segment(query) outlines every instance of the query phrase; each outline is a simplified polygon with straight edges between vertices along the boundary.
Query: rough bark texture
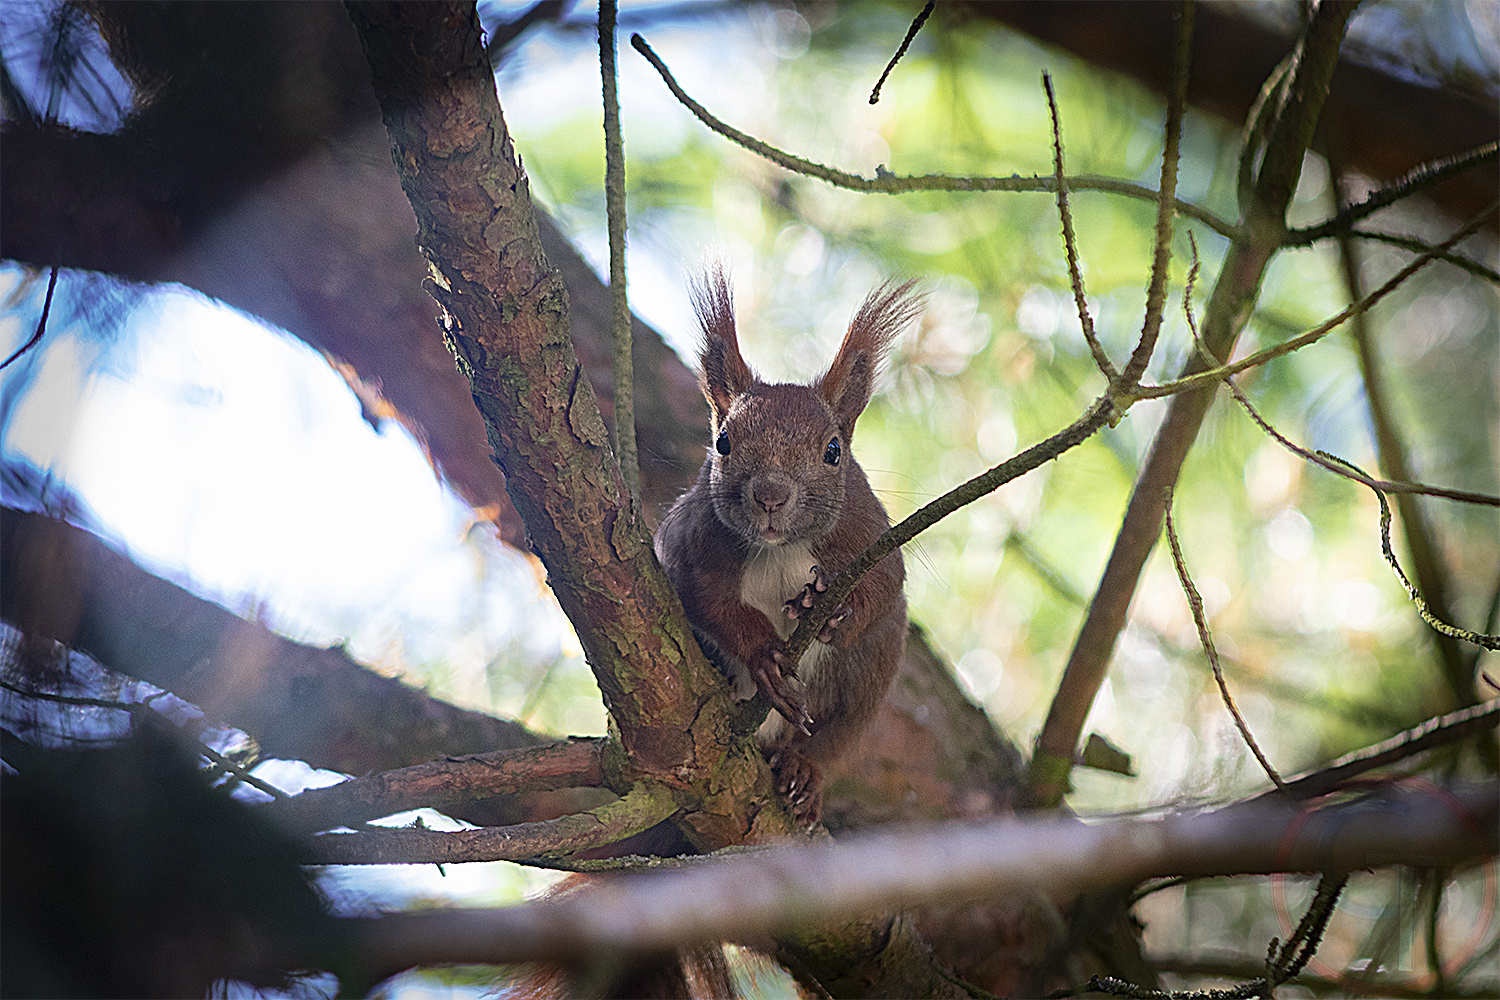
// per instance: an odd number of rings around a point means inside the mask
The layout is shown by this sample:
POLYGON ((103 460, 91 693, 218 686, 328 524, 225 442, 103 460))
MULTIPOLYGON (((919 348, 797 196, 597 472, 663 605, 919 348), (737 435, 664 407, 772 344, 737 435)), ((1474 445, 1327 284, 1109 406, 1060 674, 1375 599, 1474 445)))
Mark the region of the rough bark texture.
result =
MULTIPOLYGON (((500 112, 471 4, 373 4, 350 7, 367 53, 402 184, 417 214, 420 247, 430 263, 429 291, 441 302, 444 334, 470 384, 513 502, 525 521, 532 547, 548 570, 550 586, 578 632, 625 752, 618 781, 643 776, 684 788, 699 770, 724 760, 730 740, 728 698, 683 621, 680 604, 655 561, 647 528, 632 517, 590 386, 569 341, 567 293, 542 252, 525 179, 500 112)), ((698 832, 709 844, 751 835, 751 816, 711 790, 706 797, 720 799, 698 832)), ((730 783, 743 791, 766 777, 758 761, 735 758, 730 783)))

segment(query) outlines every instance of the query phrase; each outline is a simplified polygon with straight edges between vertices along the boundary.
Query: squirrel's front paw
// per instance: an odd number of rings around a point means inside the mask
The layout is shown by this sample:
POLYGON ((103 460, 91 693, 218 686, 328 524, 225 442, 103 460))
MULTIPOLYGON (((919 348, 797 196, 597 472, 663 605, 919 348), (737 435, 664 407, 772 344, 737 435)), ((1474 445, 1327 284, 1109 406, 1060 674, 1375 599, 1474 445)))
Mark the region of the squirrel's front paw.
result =
MULTIPOLYGON (((795 620, 814 605, 818 596, 829 588, 830 578, 820 565, 815 565, 810 570, 811 580, 798 595, 784 603, 784 612, 789 619, 795 620)), ((840 606, 822 627, 817 638, 821 643, 831 643, 835 630, 851 615, 852 607, 847 603, 840 606)))
POLYGON ((811 579, 798 594, 784 603, 784 611, 788 619, 796 620, 806 610, 811 608, 819 595, 827 590, 830 580, 820 565, 813 565, 810 571, 811 579))
POLYGON ((796 677, 795 667, 779 640, 768 644, 750 658, 746 667, 760 690, 775 709, 795 728, 810 736, 812 720, 806 710, 804 694, 789 682, 796 677))

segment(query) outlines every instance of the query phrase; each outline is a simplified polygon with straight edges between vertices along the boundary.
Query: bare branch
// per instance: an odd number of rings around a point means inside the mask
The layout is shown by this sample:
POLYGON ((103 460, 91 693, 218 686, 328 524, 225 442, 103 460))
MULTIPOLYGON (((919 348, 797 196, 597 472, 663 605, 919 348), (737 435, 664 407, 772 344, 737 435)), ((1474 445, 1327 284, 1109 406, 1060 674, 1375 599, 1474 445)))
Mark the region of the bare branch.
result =
POLYGON ((1285 789, 1285 783, 1259 746, 1229 692, 1206 619, 1202 600, 1189 574, 1174 527, 1172 511, 1173 496, 1169 490, 1165 510, 1165 528, 1173 562, 1178 578, 1188 602, 1203 649, 1209 661, 1222 698, 1247 746, 1272 782, 1279 789, 1285 789))
POLYGON ((1050 74, 1043 72, 1043 82, 1051 118, 1053 142, 1056 196, 1062 229, 1068 272, 1083 335, 1098 368, 1104 375, 1112 388, 1119 375, 1099 341, 1087 306, 1067 192, 1060 121, 1050 74))
POLYGON ((1159 190, 1158 210, 1154 233, 1154 254, 1141 337, 1123 372, 1122 378, 1127 387, 1138 384, 1153 354, 1165 308, 1168 271, 1170 263, 1174 213, 1172 209, 1176 186, 1182 125, 1189 76, 1195 5, 1194 0, 1182 0, 1174 42, 1159 190))
POLYGON ((1343 465, 1321 453, 1308 450, 1285 437, 1258 412, 1231 377, 1224 380, 1234 397, 1263 431, 1293 453, 1342 477, 1361 484, 1379 492, 1406 495, 1427 495, 1455 501, 1486 506, 1500 506, 1500 496, 1460 490, 1420 483, 1374 479, 1343 465))
MULTIPOLYGON (((1166 489, 1174 484, 1214 396, 1211 390, 1176 395, 1156 433, 1147 461, 1140 471, 1108 561, 1070 655, 1032 756, 1028 786, 1039 803, 1058 804, 1065 793, 1082 727, 1105 676, 1145 562, 1160 535, 1166 489)), ((1229 247, 1205 315, 1205 339, 1214 350, 1229 353, 1253 309, 1265 269, 1282 242, 1286 213, 1328 88, 1352 4, 1338 0, 1326 0, 1318 6, 1301 42, 1293 78, 1279 117, 1273 125, 1250 208, 1229 247)), ((1197 371, 1200 363, 1194 358, 1185 371, 1197 371)))
POLYGON ((799 624, 787 641, 788 655, 795 662, 815 639, 822 627, 866 573, 894 550, 946 516, 1015 479, 1030 472, 1086 440, 1107 423, 1114 411, 1108 396, 1098 398, 1081 417, 1064 429, 932 501, 886 531, 838 575, 810 609, 799 616, 799 624))
POLYGON ((59 268, 54 265, 51 269, 42 310, 35 331, 31 337, 0 364, 0 371, 10 365, 39 343, 45 331, 51 308, 54 293, 58 278, 59 268))
MULTIPOLYGON (((1365 313, 1353 318, 1348 329, 1356 348, 1380 471, 1399 480, 1412 479, 1405 446, 1399 433, 1376 344, 1365 313)), ((1415 497, 1403 492, 1395 497, 1418 588, 1441 619, 1451 618, 1448 601, 1451 579, 1433 535, 1425 510, 1415 497)), ((1433 645, 1437 665, 1458 706, 1475 702, 1472 666, 1466 663, 1466 652, 1457 641, 1439 632, 1433 645)), ((1356 301, 1363 296, 1363 282, 1360 271, 1360 250, 1349 232, 1340 232, 1335 240, 1349 301, 1356 301)), ((1336 212, 1341 208, 1344 174, 1336 158, 1330 157, 1330 199, 1336 212)), ((1341 467, 1339 473, 1350 474, 1341 467)))
POLYGON ((1135 399, 1157 398, 1193 390, 1265 363, 1315 342, 1334 330, 1351 317, 1366 311, 1444 251, 1472 235, 1500 209, 1499 201, 1470 220, 1441 244, 1411 262, 1378 289, 1325 322, 1303 334, 1248 356, 1238 361, 1193 374, 1155 386, 1142 387, 1133 392, 1135 399))
POLYGON ((631 497, 633 510, 640 510, 640 476, 634 410, 631 318, 627 295, 626 264, 626 221, 624 159, 618 103, 615 32, 616 0, 600 0, 598 19, 598 38, 603 91, 603 122, 606 158, 605 189, 610 262, 609 267, 612 303, 614 409, 614 446, 622 477, 631 497))
MULTIPOLYGON (((1233 397, 1264 432, 1293 453, 1340 476, 1365 485, 1377 491, 1401 494, 1420 494, 1482 505, 1500 506, 1500 497, 1416 483, 1376 480, 1355 471, 1341 462, 1304 448, 1283 435, 1266 420, 1251 403, 1231 376, 1223 380, 1233 397)), ((1191 305, 1191 293, 1199 265, 1196 242, 1189 233, 1192 256, 1192 263, 1183 301, 1186 321, 1196 349, 1206 362, 1215 366, 1223 364, 1201 339, 1191 305)), ((1366 393, 1372 397, 1372 409, 1379 409, 1373 399, 1380 398, 1377 390, 1369 387, 1366 393)), ((1375 417, 1377 433, 1384 422, 1378 412, 1375 417)), ((1398 466, 1404 470, 1404 459, 1398 466)), ((1353 318, 1358 321, 1360 314, 1353 318)))
MULTIPOLYGON (((716 118, 682 89, 663 62, 639 34, 633 34, 631 43, 656 69, 675 97, 707 127, 735 143, 791 171, 823 181, 837 187, 858 191, 895 194, 929 190, 954 191, 975 191, 1055 192, 1055 179, 1050 177, 967 177, 940 175, 902 176, 879 170, 874 178, 853 174, 790 154, 738 130, 716 118)), ((1087 175, 1069 178, 1068 183, 1074 191, 1085 190, 1113 193, 1153 202, 1158 201, 1159 193, 1144 186, 1116 179, 1087 175)), ((1174 199, 1174 208, 1179 214, 1195 219, 1221 235, 1234 238, 1239 229, 1209 211, 1180 199, 1174 199)))
MULTIPOLYGON (((1375 769, 1386 768, 1433 748, 1450 745, 1495 727, 1500 721, 1500 700, 1492 700, 1432 719, 1371 746, 1359 749, 1313 771, 1287 780, 1284 792, 1300 800, 1312 799, 1330 792, 1352 778, 1375 769)), ((1280 795, 1279 790, 1263 793, 1267 795, 1280 795)))
MULTIPOLYGON (((206 721, 189 722, 180 727, 171 724, 158 713, 151 704, 161 693, 144 702, 132 702, 65 695, 28 689, 0 680, 0 687, 24 698, 32 698, 71 706, 105 708, 128 712, 136 724, 157 725, 168 731, 194 737, 199 737, 207 727, 206 721)), ((195 738, 193 750, 234 777, 279 801, 289 799, 287 793, 253 775, 244 767, 195 738)))
POLYGON ((535 856, 555 856, 610 844, 642 831, 673 815, 678 808, 662 785, 642 781, 623 798, 592 810, 546 821, 445 832, 413 827, 398 829, 367 828, 357 833, 326 833, 309 840, 307 863, 344 865, 484 862, 500 860, 522 861, 535 856))
MULTIPOLYGON (((1431 245, 1415 237, 1402 235, 1354 229, 1348 235, 1354 238, 1383 243, 1420 254, 1433 249, 1431 245)), ((1444 251, 1436 253, 1436 259, 1442 261, 1467 272, 1492 284, 1500 285, 1500 271, 1455 253, 1444 251)))
POLYGON ((548 745, 470 755, 368 775, 331 786, 307 790, 295 796, 258 807, 280 827, 296 832, 310 832, 359 823, 419 807, 443 808, 489 796, 576 787, 596 787, 603 784, 600 760, 602 740, 578 739, 548 745))
POLYGON ((407 765, 444 754, 533 745, 539 739, 520 725, 450 705, 357 664, 342 647, 316 648, 296 643, 141 569, 88 532, 47 516, 0 506, 0 617, 24 632, 46 637, 89 655, 107 668, 167 689, 202 708, 210 716, 252 734, 265 752, 349 773, 407 765), (388 745, 374 734, 403 733, 400 745, 388 745))
POLYGON ((1371 193, 1361 202, 1340 209, 1333 218, 1317 225, 1287 230, 1285 246, 1305 246, 1338 233, 1351 231, 1354 224, 1377 211, 1411 195, 1430 188, 1470 169, 1500 160, 1500 144, 1491 142, 1461 154, 1417 167, 1399 181, 1371 193))
MULTIPOLYGON (((1395 573, 1425 622, 1435 630, 1445 635, 1475 644, 1490 650, 1500 649, 1500 635, 1482 633, 1454 626, 1444 621, 1434 614, 1426 601, 1401 568, 1394 554, 1390 538, 1391 511, 1383 491, 1378 488, 1371 487, 1379 503, 1381 511, 1380 526, 1383 556, 1395 573)), ((1323 451, 1324 457, 1341 464, 1364 477, 1363 472, 1351 463, 1323 451)))
POLYGON ((875 84, 869 97, 869 102, 872 106, 878 102, 881 89, 892 71, 908 49, 911 43, 935 7, 935 0, 929 0, 910 25, 903 40, 875 84))
POLYGON ((442 963, 588 960, 601 954, 660 951, 701 942, 779 937, 851 917, 939 900, 949 905, 1010 894, 1070 898, 1086 888, 1131 883, 1153 876, 1356 870, 1409 862, 1416 855, 1444 865, 1494 856, 1500 794, 1492 782, 1444 790, 1388 785, 1358 799, 1309 805, 1278 796, 1202 814, 1082 821, 1052 818, 957 824, 929 829, 851 835, 833 843, 780 848, 722 860, 701 868, 612 879, 574 895, 502 909, 434 911, 348 921, 367 956, 379 956, 393 968, 442 963))

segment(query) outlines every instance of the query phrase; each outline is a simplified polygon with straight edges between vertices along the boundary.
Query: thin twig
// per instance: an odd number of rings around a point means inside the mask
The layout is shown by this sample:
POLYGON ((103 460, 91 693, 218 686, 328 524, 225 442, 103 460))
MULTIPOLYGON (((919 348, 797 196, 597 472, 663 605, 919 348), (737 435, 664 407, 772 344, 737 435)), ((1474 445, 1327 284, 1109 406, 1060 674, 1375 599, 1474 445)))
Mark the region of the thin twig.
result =
POLYGON ((919 14, 915 17, 899 47, 881 74, 869 97, 869 104, 874 105, 878 103, 881 89, 892 71, 907 51, 911 43, 935 7, 935 0, 928 0, 919 14))
MULTIPOLYGON (((147 703, 133 703, 79 696, 71 696, 25 689, 0 679, 0 687, 25 697, 78 707, 96 707, 124 711, 131 715, 133 720, 148 724, 167 725, 167 721, 147 703)), ((288 799, 286 792, 252 775, 246 768, 214 750, 196 739, 195 751, 238 779, 277 799, 288 799)))
MULTIPOLYGON (((789 170, 849 190, 893 194, 930 190, 986 192, 1055 192, 1055 179, 1051 177, 1000 177, 932 175, 911 176, 896 175, 882 169, 872 178, 840 170, 788 153, 736 129, 714 116, 684 91, 664 63, 638 33, 632 36, 632 45, 653 65, 675 97, 707 127, 735 143, 789 170)), ((1086 175, 1067 179, 1073 191, 1088 190, 1118 194, 1155 203, 1160 195, 1148 187, 1113 178, 1086 175)), ((1239 232, 1239 227, 1198 206, 1175 198, 1174 207, 1179 214, 1195 219, 1221 235, 1233 239, 1239 232)))
POLYGON ((1267 979, 1272 986, 1277 985, 1298 974, 1317 950, 1338 898, 1348 880, 1348 875, 1324 873, 1321 877, 1314 897, 1293 935, 1286 943, 1268 971, 1267 979))
POLYGON ((1237 173, 1237 204, 1242 214, 1249 208, 1254 191, 1256 155, 1261 150, 1272 124, 1280 112, 1296 61, 1296 50, 1287 53, 1264 81, 1248 113, 1241 137, 1241 149, 1237 173))
MULTIPOLYGON (((1027 793, 1038 804, 1056 806, 1065 794, 1084 722, 1102 686, 1147 559, 1161 535, 1166 488, 1177 480, 1215 394, 1205 385, 1204 390, 1176 396, 1169 405, 1136 480, 1107 561, 1069 655, 1036 742, 1028 770, 1027 793)), ((1205 340, 1228 355, 1252 312, 1267 267, 1281 241, 1286 211, 1297 184, 1353 5, 1343 0, 1321 2, 1298 46, 1299 55, 1285 108, 1273 124, 1246 219, 1228 247, 1206 316, 1205 340)), ((1119 405, 1136 389, 1123 386, 1115 393, 1119 405)), ((1185 371, 1194 372, 1200 364, 1191 360, 1185 371)))
POLYGON ((1229 692, 1206 619, 1203 603, 1187 569, 1174 526, 1172 492, 1169 488, 1165 511, 1165 528, 1174 566, 1180 583, 1188 602, 1201 643, 1211 666, 1224 703, 1248 747, 1272 782, 1279 789, 1285 789, 1285 783, 1260 748, 1229 692))
POLYGON ((1366 311, 1444 251, 1472 235, 1500 208, 1500 203, 1495 203, 1474 217, 1440 245, 1415 259, 1374 292, 1308 332, 1234 362, 1154 386, 1144 386, 1132 391, 1134 400, 1154 398, 1190 391, 1260 365, 1313 343, 1322 338, 1353 316, 1366 311))
MULTIPOLYGON (((1354 229, 1348 235, 1354 238, 1383 243, 1416 253, 1424 253, 1433 249, 1431 245, 1415 237, 1410 236, 1354 229)), ((1459 254, 1443 251, 1436 254, 1436 259, 1452 265, 1492 284, 1500 285, 1500 271, 1472 260, 1459 254)))
POLYGON ((1174 216, 1172 205, 1176 188, 1182 127, 1190 65, 1195 5, 1193 0, 1182 0, 1174 42, 1159 190, 1158 210, 1154 233, 1154 252, 1141 337, 1123 372, 1122 378, 1127 387, 1138 384, 1154 352, 1165 308, 1174 216))
MULTIPOLYGON (((1482 633, 1454 626, 1442 620, 1432 612, 1428 604, 1406 576, 1394 554, 1390 537, 1391 511, 1383 490, 1371 486, 1381 508, 1380 525, 1382 549, 1385 560, 1392 568, 1425 622, 1438 632, 1491 650, 1500 649, 1500 635, 1482 633)), ((1325 458, 1343 465, 1362 476, 1366 476, 1357 466, 1327 452, 1320 452, 1325 458)))
POLYGON ((1436 185, 1468 170, 1500 159, 1500 147, 1494 141, 1449 158, 1418 166, 1397 182, 1373 192, 1360 202, 1341 209, 1333 218, 1312 226, 1288 230, 1283 246, 1305 246, 1340 232, 1352 229, 1353 224, 1396 201, 1436 185))
MULTIPOLYGON (((1233 397, 1265 433, 1293 453, 1342 477, 1362 484, 1374 490, 1390 493, 1427 495, 1479 505, 1500 506, 1500 496, 1479 493, 1404 481, 1390 481, 1374 479, 1352 471, 1341 463, 1300 446, 1282 434, 1263 417, 1248 399, 1231 376, 1223 380, 1233 397)), ((1208 364, 1219 367, 1222 363, 1201 339, 1191 307, 1191 292, 1199 267, 1199 261, 1196 241, 1189 233, 1192 260, 1184 300, 1185 317, 1195 348, 1208 364)))
POLYGON ((610 258, 610 286, 612 302, 614 409, 614 445, 622 476, 631 497, 632 510, 640 510, 640 476, 633 399, 633 374, 631 317, 627 297, 626 262, 626 212, 623 144, 619 118, 615 35, 616 0, 600 0, 598 19, 598 35, 603 95, 603 122, 606 158, 605 188, 610 258))
POLYGON ((1492 700, 1431 719, 1380 742, 1349 753, 1309 773, 1291 778, 1286 783, 1285 792, 1297 800, 1306 800, 1328 793, 1358 775, 1377 769, 1386 768, 1428 750, 1462 741, 1500 723, 1500 700, 1492 700))
POLYGON ((14 352, 0 364, 1 371, 34 347, 41 339, 44 333, 49 315, 60 268, 52 266, 42 311, 36 329, 31 338, 14 352))
POLYGON ((1081 417, 1064 429, 932 501, 886 531, 838 575, 810 609, 800 617, 798 626, 786 643, 789 657, 794 663, 810 645, 826 622, 852 591, 862 577, 882 559, 942 518, 992 492, 1002 485, 1030 472, 1086 440, 1108 423, 1115 411, 1108 395, 1098 398, 1081 417))
POLYGON ((1325 457, 1324 453, 1310 451, 1287 438, 1271 425, 1254 407, 1232 379, 1226 379, 1225 383, 1234 397, 1263 431, 1293 453, 1338 475, 1382 493, 1425 495, 1484 506, 1500 506, 1500 496, 1461 490, 1415 482, 1375 479, 1341 466, 1338 460, 1325 457))
POLYGON ((1055 193, 1061 222, 1068 272, 1083 335, 1098 367, 1105 376, 1109 385, 1113 387, 1119 375, 1097 337, 1093 321, 1087 306, 1068 197, 1063 155, 1060 120, 1050 73, 1044 72, 1042 78, 1050 114, 1053 140, 1055 193))

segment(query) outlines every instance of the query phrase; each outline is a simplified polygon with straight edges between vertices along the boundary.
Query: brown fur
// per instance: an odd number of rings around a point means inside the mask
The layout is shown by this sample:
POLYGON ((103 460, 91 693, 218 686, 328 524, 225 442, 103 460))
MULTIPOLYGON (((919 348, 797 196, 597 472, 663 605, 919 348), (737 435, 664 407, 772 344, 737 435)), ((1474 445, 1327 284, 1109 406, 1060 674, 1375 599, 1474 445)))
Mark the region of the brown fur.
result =
POLYGON ((761 742, 800 818, 811 823, 818 816, 820 769, 840 755, 877 712, 899 661, 905 638, 904 566, 898 550, 865 576, 808 653, 795 666, 787 659, 784 640, 813 596, 890 525, 849 447, 856 421, 869 401, 878 365, 893 338, 920 308, 912 283, 877 288, 859 309, 828 371, 810 386, 764 383, 748 368, 739 351, 728 282, 721 268, 713 267, 694 285, 693 298, 703 330, 702 386, 712 410, 714 441, 696 484, 671 509, 656 537, 656 549, 702 642, 737 683, 737 696, 749 697, 752 680, 778 710, 761 729, 761 742), (787 681, 800 675, 802 690, 787 681))

